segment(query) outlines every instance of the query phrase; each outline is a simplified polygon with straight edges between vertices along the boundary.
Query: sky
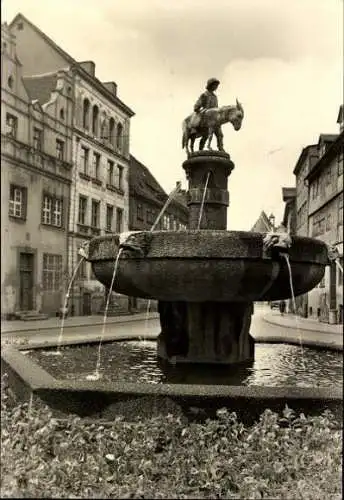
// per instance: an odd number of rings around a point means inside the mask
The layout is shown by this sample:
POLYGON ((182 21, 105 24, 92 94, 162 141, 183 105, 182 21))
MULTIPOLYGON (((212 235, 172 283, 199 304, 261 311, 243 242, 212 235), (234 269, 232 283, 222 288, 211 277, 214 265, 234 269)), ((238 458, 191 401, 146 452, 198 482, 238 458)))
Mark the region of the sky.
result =
POLYGON ((216 77, 221 82, 217 92, 220 105, 235 104, 236 97, 243 104, 245 115, 241 130, 236 132, 229 123, 223 127, 225 148, 236 165, 229 179, 230 205, 228 213, 228 230, 250 230, 262 210, 275 214, 277 224, 283 216, 282 186, 291 187, 295 185, 293 170, 303 147, 317 142, 320 133, 337 133, 339 128, 336 122, 340 105, 343 101, 343 0, 97 0, 2 0, 2 21, 10 22, 19 11, 35 24, 76 60, 93 60, 96 64, 96 76, 102 81, 115 81, 118 85, 118 96, 136 113, 131 122, 131 153, 148 167, 166 191, 171 192, 178 180, 187 189, 187 184, 182 166, 187 154, 181 148, 181 123, 192 111, 194 103, 205 87, 207 78, 216 77))

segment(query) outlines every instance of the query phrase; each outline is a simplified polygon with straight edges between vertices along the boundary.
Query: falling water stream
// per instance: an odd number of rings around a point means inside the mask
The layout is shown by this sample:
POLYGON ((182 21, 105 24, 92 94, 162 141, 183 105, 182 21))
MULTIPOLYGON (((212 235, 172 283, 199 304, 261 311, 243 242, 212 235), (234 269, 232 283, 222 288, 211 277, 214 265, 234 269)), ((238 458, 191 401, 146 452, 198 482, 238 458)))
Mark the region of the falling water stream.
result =
POLYGON ((343 276, 343 268, 339 261, 339 258, 338 258, 336 259, 335 260, 335 264, 338 269, 339 269, 343 276))
POLYGON ((289 255, 284 253, 281 253, 286 262, 288 270, 290 287, 292 297, 296 327, 299 337, 301 352, 302 362, 304 370, 306 369, 304 359, 304 353, 303 346, 302 335, 297 316, 296 304, 294 290, 292 278, 292 272, 290 264, 289 255))
MULTIPOLYGON (((158 215, 149 232, 153 232, 158 224, 161 218, 169 205, 176 195, 180 190, 180 185, 178 184, 174 190, 170 193, 164 205, 158 215)), ((145 325, 144 329, 143 342, 145 343, 147 335, 148 330, 148 326, 149 316, 151 304, 151 300, 148 300, 147 305, 145 320, 145 325)))
POLYGON ((209 171, 207 175, 207 176, 203 193, 201 205, 200 210, 198 223, 197 228, 199 231, 203 214, 204 205, 207 188, 211 172, 209 171))
POLYGON ((96 366, 94 373, 87 376, 86 377, 87 380, 99 380, 101 377, 99 370, 100 370, 101 358, 101 349, 104 336, 105 333, 107 317, 110 300, 114 283, 117 272, 119 260, 120 256, 122 252, 122 249, 120 249, 117 255, 115 262, 114 269, 110 286, 107 297, 106 303, 103 320, 102 330, 100 340, 99 339, 98 352, 96 366))
POLYGON ((64 328, 67 311, 68 304, 70 296, 70 292, 74 281, 80 266, 85 259, 84 257, 81 257, 74 270, 68 286, 63 308, 62 313, 61 325, 57 344, 57 348, 56 351, 53 351, 46 354, 49 355, 61 355, 61 348, 63 337, 64 328))
MULTIPOLYGON (((112 279, 110 287, 107 298, 104 314, 102 330, 101 336, 99 341, 97 361, 95 371, 87 376, 86 377, 87 380, 99 380, 101 377, 100 371, 101 357, 101 349, 105 331, 108 311, 112 290, 116 276, 117 272, 120 255, 122 250, 120 249, 116 258, 112 279)), ((180 189, 180 185, 176 185, 178 186, 171 192, 156 219, 149 232, 153 232, 167 208, 168 206, 180 189)), ((143 341, 145 342, 148 329, 149 311, 150 311, 151 301, 149 300, 147 304, 144 335, 143 341)))
POLYGON ((145 322, 143 340, 143 341, 144 346, 147 338, 148 328, 149 316, 151 304, 151 300, 149 299, 147 303, 146 313, 145 318, 145 322))
POLYGON ((167 208, 176 195, 180 190, 180 185, 178 184, 174 190, 170 193, 165 203, 157 217, 150 230, 150 232, 153 232, 167 208))

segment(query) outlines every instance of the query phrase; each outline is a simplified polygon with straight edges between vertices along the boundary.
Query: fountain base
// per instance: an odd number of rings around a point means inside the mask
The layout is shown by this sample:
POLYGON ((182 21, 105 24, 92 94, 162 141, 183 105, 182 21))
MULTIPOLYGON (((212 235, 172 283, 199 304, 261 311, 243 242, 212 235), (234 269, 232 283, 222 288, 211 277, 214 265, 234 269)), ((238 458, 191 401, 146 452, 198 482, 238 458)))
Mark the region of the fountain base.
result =
POLYGON ((160 316, 161 331, 158 341, 158 357, 172 364, 187 363, 221 364, 230 365, 254 361, 254 341, 249 332, 253 310, 253 303, 225 302, 167 302, 159 301, 158 309, 160 316))

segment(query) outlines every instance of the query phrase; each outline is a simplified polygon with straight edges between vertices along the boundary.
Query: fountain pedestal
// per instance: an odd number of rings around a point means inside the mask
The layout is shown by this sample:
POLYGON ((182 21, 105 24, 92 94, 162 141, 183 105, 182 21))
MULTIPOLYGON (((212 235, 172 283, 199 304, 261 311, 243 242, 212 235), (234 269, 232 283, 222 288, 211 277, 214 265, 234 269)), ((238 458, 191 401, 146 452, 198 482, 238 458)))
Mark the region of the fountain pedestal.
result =
POLYGON ((202 303, 182 302, 159 302, 160 321, 162 330, 158 340, 158 357, 174 363, 185 363, 230 364, 241 363, 253 360, 254 354, 254 342, 249 333, 253 308, 253 303, 206 302, 202 303))
MULTIPOLYGON (((158 339, 158 355, 161 359, 174 363, 233 364, 254 361, 254 341, 249 332, 253 307, 252 302, 171 302, 159 301, 159 309, 161 328, 161 333, 158 339)), ((203 151, 192 154, 183 164, 189 183, 187 198, 189 213, 189 229, 216 230, 227 230, 227 209, 229 204, 228 177, 235 166, 227 153, 203 151)))

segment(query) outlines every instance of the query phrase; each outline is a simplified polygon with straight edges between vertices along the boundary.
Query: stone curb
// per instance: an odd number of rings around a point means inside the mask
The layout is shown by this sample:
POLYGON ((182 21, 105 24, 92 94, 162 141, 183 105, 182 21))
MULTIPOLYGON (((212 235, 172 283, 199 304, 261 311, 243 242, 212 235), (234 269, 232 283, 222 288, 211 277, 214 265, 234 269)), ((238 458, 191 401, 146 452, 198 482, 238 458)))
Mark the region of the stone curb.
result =
MULTIPOLYGON (((14 330, 6 330, 6 327, 1 329, 1 334, 5 336, 21 333, 23 335, 27 333, 34 332, 59 329, 61 325, 60 324, 53 326, 45 326, 43 325, 21 329, 23 328, 19 328, 14 330)), ((141 315, 134 315, 111 317, 107 319, 107 324, 115 324, 126 323, 145 320, 145 317, 141 315)), ((102 320, 96 320, 95 322, 91 321, 88 323, 66 324, 65 322, 64 328, 65 330, 71 328, 79 328, 93 326, 100 326, 104 323, 102 320)), ((150 313, 148 320, 159 318, 159 313, 150 313)))
MULTIPOLYGON (((146 334, 143 338, 143 336, 123 334, 118 334, 114 335, 110 335, 106 336, 102 339, 102 344, 104 344, 117 341, 121 342, 138 341, 145 341, 143 340, 151 341, 157 340, 158 334, 146 334)), ((51 341, 39 342, 37 341, 27 342, 19 344, 13 343, 9 343, 3 346, 3 348, 12 347, 20 351, 25 351, 33 349, 50 349, 57 346, 56 338, 55 340, 52 339, 51 341)), ((100 335, 95 335, 88 338, 78 339, 77 338, 64 340, 62 344, 61 343, 61 348, 70 346, 74 345, 100 343, 100 335)))
MULTIPOLYGON (((308 327, 308 328, 303 327, 299 325, 298 329, 307 332, 313 332, 319 334, 323 334, 340 335, 342 332, 331 331, 317 330, 313 328, 308 327)), ((266 322, 273 325, 278 326, 282 328, 296 329, 296 325, 291 325, 279 323, 278 321, 274 321, 271 319, 263 316, 262 319, 266 322)))
POLYGON ((316 341, 318 340, 304 339, 293 338, 287 337, 287 338, 279 336, 261 336, 257 338, 253 337, 255 342, 258 343, 284 344, 296 345, 305 347, 309 347, 321 349, 325 349, 337 351, 343 351, 343 345, 337 344, 336 342, 316 341))

